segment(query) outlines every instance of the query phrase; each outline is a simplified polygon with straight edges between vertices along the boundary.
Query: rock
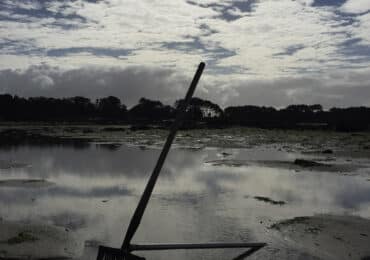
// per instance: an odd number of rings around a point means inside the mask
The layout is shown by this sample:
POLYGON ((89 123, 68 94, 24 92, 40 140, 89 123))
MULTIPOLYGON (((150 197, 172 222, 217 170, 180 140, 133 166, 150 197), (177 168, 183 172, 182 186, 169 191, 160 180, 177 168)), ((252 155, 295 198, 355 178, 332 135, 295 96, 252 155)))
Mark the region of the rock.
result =
POLYGON ((323 154, 333 154, 333 150, 329 149, 326 149, 321 152, 323 154))

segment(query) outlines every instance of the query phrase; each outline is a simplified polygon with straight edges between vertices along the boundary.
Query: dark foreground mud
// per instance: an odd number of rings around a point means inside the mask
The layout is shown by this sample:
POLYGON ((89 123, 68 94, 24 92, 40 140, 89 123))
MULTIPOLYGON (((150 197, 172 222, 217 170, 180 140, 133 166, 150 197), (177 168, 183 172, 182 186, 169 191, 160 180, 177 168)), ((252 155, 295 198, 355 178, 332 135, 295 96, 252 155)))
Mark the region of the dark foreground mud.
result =
POLYGON ((312 216, 298 217, 281 221, 272 225, 271 229, 276 231, 287 240, 291 241, 312 254, 317 256, 321 259, 365 259, 370 256, 370 220, 353 216, 316 215, 312 216))
POLYGON ((37 223, 24 223, 4 221, 0 221, 0 243, 1 247, 0 254, 0 259, 65 259, 78 257, 82 254, 83 242, 75 233, 65 228, 49 225, 37 223))

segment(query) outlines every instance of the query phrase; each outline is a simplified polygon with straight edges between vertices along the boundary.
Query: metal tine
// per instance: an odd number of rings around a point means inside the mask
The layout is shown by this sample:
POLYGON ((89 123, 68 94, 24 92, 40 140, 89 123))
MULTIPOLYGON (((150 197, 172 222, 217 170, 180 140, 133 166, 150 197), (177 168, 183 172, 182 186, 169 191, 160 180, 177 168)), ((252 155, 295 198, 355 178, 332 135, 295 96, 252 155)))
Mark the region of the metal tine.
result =
POLYGON ((97 260, 123 260, 125 259, 124 252, 120 249, 112 248, 103 246, 99 246, 97 260))

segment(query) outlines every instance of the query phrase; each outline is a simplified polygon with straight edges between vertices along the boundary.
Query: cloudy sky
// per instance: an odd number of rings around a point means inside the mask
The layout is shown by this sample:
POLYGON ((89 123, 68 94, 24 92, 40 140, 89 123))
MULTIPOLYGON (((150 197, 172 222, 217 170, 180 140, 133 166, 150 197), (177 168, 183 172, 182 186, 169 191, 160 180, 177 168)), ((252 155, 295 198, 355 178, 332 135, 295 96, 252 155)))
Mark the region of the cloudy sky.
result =
POLYGON ((135 104, 142 96, 170 103, 183 95, 199 62, 204 61, 207 65, 196 95, 217 102, 223 106, 244 104, 282 106, 300 103, 322 103, 325 107, 370 105, 370 0, 171 0, 57 0, 0 0, 0 93, 9 93, 24 96, 47 96, 60 97, 81 95, 93 98, 111 95, 118 96, 128 106, 135 104))

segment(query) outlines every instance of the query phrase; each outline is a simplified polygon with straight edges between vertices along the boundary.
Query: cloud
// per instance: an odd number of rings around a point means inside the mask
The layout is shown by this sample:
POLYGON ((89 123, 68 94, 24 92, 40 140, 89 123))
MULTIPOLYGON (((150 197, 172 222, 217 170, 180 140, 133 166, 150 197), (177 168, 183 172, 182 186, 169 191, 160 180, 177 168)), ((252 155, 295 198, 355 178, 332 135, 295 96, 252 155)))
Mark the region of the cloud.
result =
POLYGON ((31 79, 32 83, 40 87, 41 90, 49 89, 54 85, 54 81, 51 77, 47 75, 44 75, 40 74, 42 75, 37 75, 31 79))
POLYGON ((364 13, 370 11, 370 1, 366 0, 347 0, 341 7, 341 11, 348 13, 353 13, 357 14, 360 13, 364 13))
POLYGON ((342 43, 348 39, 347 30, 341 26, 342 18, 331 9, 313 7, 298 1, 267 1, 258 2, 252 14, 229 23, 212 20, 207 23, 219 33, 204 37, 211 41, 219 42, 221 47, 235 51, 236 55, 221 59, 218 64, 225 67, 230 66, 238 66, 258 77, 265 78, 275 78, 297 74, 304 74, 301 68, 306 68, 307 75, 311 70, 307 70, 312 68, 318 71, 326 70, 330 67, 352 64, 346 60, 347 57, 339 52, 342 43), (293 46, 300 46, 296 51, 287 51, 293 46))
MULTIPOLYGON (((370 27, 370 12, 359 16, 356 18, 357 22, 356 27, 352 28, 351 28, 350 32, 352 33, 354 38, 356 38, 360 39, 362 44, 365 45, 370 46, 370 33, 369 35, 370 27)), ((368 53, 367 57, 369 57, 370 54, 368 53)))
MULTIPOLYGON (((1 75, 9 74, 9 78, 2 77, 0 83, 2 90, 27 96, 34 95, 86 95, 92 97, 104 95, 118 95, 128 104, 133 104, 142 96, 164 100, 172 100, 179 97, 200 61, 205 61, 207 66, 199 95, 210 96, 223 104, 255 102, 280 106, 288 103, 320 100, 328 105, 340 103, 354 104, 354 97, 340 86, 329 88, 323 87, 336 81, 329 76, 334 74, 361 73, 370 66, 370 8, 366 0, 279 0, 249 1, 229 0, 220 1, 164 0, 145 1, 123 0, 89 1, 85 0, 67 1, 48 0, 15 1, 5 0, 0 2, 0 67, 1 75), (29 87, 18 87, 19 80, 29 87), (326 94, 322 99, 316 93, 326 94), (287 89, 283 84, 291 86, 287 89)), ((350 86, 358 86, 352 88, 360 103, 367 103, 367 94, 363 95, 355 91, 361 89, 356 80, 350 86)))
MULTIPOLYGON (((96 98, 112 95, 117 96, 129 107, 137 103, 141 97, 160 100, 167 104, 172 104, 176 100, 183 97, 192 78, 193 74, 183 74, 170 69, 134 66, 125 68, 115 67, 88 67, 80 69, 73 69, 65 70, 57 67, 41 66, 33 66, 25 70, 4 70, 0 72, 0 92, 16 94, 22 96, 37 96, 68 97, 81 95, 91 98, 94 102, 96 98)), ((208 76, 202 77, 195 95, 216 102, 222 106, 239 105, 250 105, 284 107, 290 104, 299 104, 303 103, 312 104, 320 103, 328 108, 334 106, 351 106, 370 105, 370 74, 367 69, 360 72, 349 71, 345 73, 329 74, 319 78, 308 77, 282 78, 271 80, 260 80, 218 81, 208 80, 208 76)))
POLYGON ((238 84, 228 86, 224 91, 224 95, 229 94, 226 104, 231 105, 246 105, 284 107, 290 104, 322 104, 325 108, 336 107, 361 106, 361 105, 370 106, 370 78, 366 73, 362 74, 356 74, 350 73, 346 75, 347 79, 340 77, 342 82, 337 81, 334 83, 324 78, 283 78, 270 81, 245 81, 238 84), (354 80, 356 76, 367 78, 362 81, 354 80))
POLYGON ((10 93, 22 96, 43 96, 60 97, 85 96, 94 99, 100 97, 111 95, 118 96, 126 105, 133 105, 142 97, 161 100, 165 102, 171 102, 183 96, 191 78, 186 78, 182 75, 178 75, 173 71, 166 69, 161 69, 137 67, 131 67, 124 69, 117 67, 106 68, 98 67, 89 67, 78 69, 63 70, 57 67, 41 66, 32 66, 25 70, 4 70, 0 72, 0 91, 3 93, 10 93))
MULTIPOLYGON (((14 55, 9 61, 15 61, 23 55, 27 56, 28 63, 22 67, 46 63, 53 66, 82 67, 88 65, 99 65, 114 66, 118 64, 127 65, 160 65, 164 67, 175 66, 180 70, 190 72, 189 68, 203 59, 208 65, 208 69, 215 77, 219 74, 229 74, 237 78, 243 73, 250 78, 277 78, 297 74, 310 74, 344 66, 349 67, 353 65, 353 59, 340 50, 345 42, 355 37, 367 39, 368 17, 349 17, 338 12, 339 8, 347 10, 353 1, 347 1, 342 7, 329 4, 334 1, 291 0, 241 1, 206 1, 198 2, 181 0, 149 1, 118 0, 102 1, 38 1, 34 0, 25 6, 22 1, 6 1, 2 3, 0 35, 6 36, 0 44, 0 55, 14 55)), ((10 63, 2 59, 0 63, 0 68, 16 68, 20 62, 10 63)), ((369 55, 366 59, 359 60, 365 65, 369 65, 369 55)))

